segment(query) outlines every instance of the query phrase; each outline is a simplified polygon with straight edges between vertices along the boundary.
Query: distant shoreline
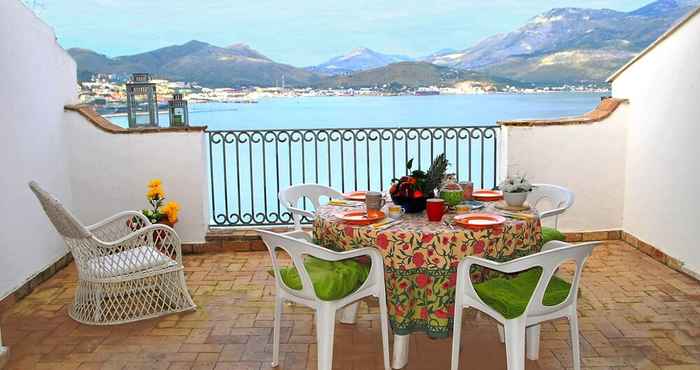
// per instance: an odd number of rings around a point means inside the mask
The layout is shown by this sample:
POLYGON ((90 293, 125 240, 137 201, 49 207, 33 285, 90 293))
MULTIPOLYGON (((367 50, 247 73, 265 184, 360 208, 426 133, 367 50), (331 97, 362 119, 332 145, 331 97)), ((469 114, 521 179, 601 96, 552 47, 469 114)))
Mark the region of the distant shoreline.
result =
MULTIPOLYGON (((545 91, 523 92, 516 93, 514 92, 488 92, 476 94, 450 94, 428 95, 399 94, 393 95, 386 94, 368 95, 359 94, 355 95, 302 95, 292 96, 288 95, 272 96, 266 96, 260 100, 268 99, 285 98, 285 99, 294 98, 350 98, 357 97, 361 98, 372 97, 387 97, 414 96, 418 98, 446 96, 453 96, 494 95, 535 95, 564 94, 578 93, 583 94, 601 94, 608 93, 612 90, 591 91, 545 91)), ((190 101, 190 107, 199 105, 216 103, 219 104, 242 104, 238 101, 190 101)), ((125 117, 128 113, 115 113, 101 114, 105 118, 117 117, 125 117)), ((159 115, 164 114, 168 114, 168 110, 159 110, 159 115)), ((190 113, 199 113, 195 110, 190 110, 190 113)), ((146 113, 142 113, 144 116, 146 113)))

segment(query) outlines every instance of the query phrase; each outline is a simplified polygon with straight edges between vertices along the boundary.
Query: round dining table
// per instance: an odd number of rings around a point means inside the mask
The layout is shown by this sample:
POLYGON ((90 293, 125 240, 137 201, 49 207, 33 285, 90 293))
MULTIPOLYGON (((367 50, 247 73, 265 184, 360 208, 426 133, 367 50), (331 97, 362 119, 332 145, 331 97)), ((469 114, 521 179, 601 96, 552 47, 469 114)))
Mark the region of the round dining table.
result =
MULTIPOLYGON (((442 222, 429 222, 424 212, 402 215, 400 222, 384 227, 348 224, 338 217, 340 213, 353 209, 344 206, 324 205, 317 210, 313 225, 313 236, 316 243, 324 247, 339 251, 367 247, 377 248, 384 258, 385 280, 389 320, 395 336, 394 345, 394 368, 400 368, 406 365, 410 333, 423 332, 434 338, 449 338, 453 322, 457 265, 465 256, 477 256, 500 262, 538 252, 542 241, 540 220, 535 209, 507 216, 504 224, 479 230, 464 228, 451 222, 455 214, 446 213, 442 222)), ((471 212, 498 214, 504 214, 493 202, 485 202, 483 209, 471 212)), ((483 269, 473 271, 471 277, 474 282, 482 281, 489 272, 483 269)))

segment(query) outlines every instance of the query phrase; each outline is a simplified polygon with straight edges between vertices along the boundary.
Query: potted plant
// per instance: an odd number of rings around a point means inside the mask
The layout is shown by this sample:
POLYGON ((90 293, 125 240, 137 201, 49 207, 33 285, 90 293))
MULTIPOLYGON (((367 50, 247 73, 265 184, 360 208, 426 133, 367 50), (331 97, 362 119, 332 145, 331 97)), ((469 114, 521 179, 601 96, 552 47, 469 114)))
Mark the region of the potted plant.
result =
POLYGON ((503 192, 503 196, 506 204, 512 207, 522 207, 527 198, 528 194, 533 188, 532 184, 527 180, 526 176, 515 175, 506 177, 499 185, 499 189, 503 192))
POLYGON ((440 184, 445 174, 448 162, 444 153, 434 159, 430 167, 427 172, 420 170, 412 170, 413 159, 409 160, 406 165, 407 171, 411 174, 398 179, 393 179, 390 189, 390 193, 393 203, 402 206, 407 213, 417 213, 423 211, 426 207, 426 200, 435 196, 435 190, 440 184))
POLYGON ((162 186, 162 181, 159 179, 154 179, 149 182, 146 196, 150 205, 150 209, 143 209, 142 212, 152 223, 160 223, 173 227, 178 220, 178 216, 180 208, 179 204, 177 202, 171 201, 164 204, 166 196, 162 186))

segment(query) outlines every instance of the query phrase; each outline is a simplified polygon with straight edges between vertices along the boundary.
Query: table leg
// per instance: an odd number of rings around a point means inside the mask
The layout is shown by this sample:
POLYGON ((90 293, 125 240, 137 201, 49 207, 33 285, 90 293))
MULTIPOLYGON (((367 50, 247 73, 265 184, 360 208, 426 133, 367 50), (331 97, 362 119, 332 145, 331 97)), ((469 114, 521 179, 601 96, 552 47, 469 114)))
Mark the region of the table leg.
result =
POLYGON ((393 353, 392 368, 395 369, 400 369, 406 366, 408 361, 409 347, 410 339, 410 335, 394 335, 393 353))
POLYGON ((538 360, 539 356, 540 332, 540 325, 538 324, 526 328, 526 348, 527 358, 531 360, 538 360))
POLYGON ((341 310, 339 321, 344 324, 355 324, 358 310, 360 302, 358 301, 347 306, 342 309, 341 310))

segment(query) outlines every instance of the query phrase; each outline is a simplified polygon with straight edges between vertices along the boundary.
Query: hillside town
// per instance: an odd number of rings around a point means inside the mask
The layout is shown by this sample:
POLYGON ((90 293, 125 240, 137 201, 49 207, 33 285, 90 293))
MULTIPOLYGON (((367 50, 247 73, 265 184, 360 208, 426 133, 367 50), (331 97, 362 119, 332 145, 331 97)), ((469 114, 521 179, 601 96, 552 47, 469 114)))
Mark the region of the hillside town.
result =
MULTIPOLYGON (((515 94, 536 94, 566 92, 607 92, 608 88, 599 84, 550 86, 525 88, 513 86, 498 87, 491 84, 475 81, 463 81, 447 87, 431 86, 416 88, 389 86, 381 86, 358 88, 292 88, 284 86, 269 87, 213 88, 201 86, 195 83, 152 78, 151 82, 155 83, 159 106, 164 109, 172 94, 179 93, 192 104, 213 102, 222 103, 253 104, 264 98, 323 97, 378 96, 402 96, 413 95, 418 96, 441 95, 496 94, 500 93, 515 94)), ((81 103, 92 105, 102 114, 109 115, 126 113, 126 89, 124 79, 116 79, 111 75, 98 74, 92 76, 90 80, 79 82, 79 96, 81 103)))

